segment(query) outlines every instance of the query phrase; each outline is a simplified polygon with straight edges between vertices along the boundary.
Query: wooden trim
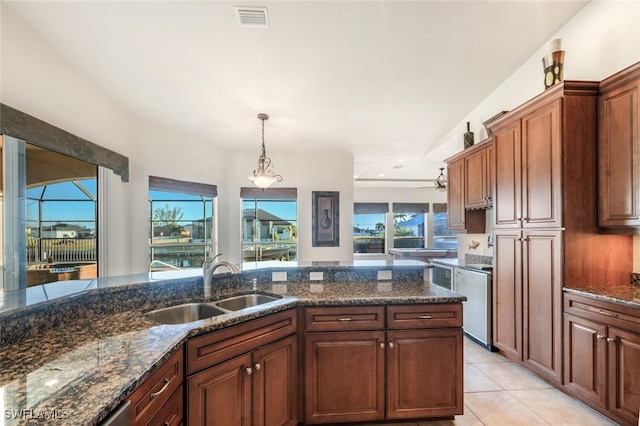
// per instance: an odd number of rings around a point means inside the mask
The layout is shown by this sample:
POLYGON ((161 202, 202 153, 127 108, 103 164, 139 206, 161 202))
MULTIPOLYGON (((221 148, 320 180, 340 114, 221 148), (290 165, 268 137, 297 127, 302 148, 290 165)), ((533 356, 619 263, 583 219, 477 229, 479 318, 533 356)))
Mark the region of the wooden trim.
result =
POLYGON ((168 192, 181 193, 199 196, 216 197, 217 195, 217 185, 197 183, 173 179, 154 176, 149 176, 149 190, 155 190, 168 192))
POLYGON ((14 137, 33 145, 93 164, 111 169, 115 174, 120 176, 123 182, 129 182, 129 159, 124 156, 45 122, 39 119, 0 103, 0 134, 14 137))

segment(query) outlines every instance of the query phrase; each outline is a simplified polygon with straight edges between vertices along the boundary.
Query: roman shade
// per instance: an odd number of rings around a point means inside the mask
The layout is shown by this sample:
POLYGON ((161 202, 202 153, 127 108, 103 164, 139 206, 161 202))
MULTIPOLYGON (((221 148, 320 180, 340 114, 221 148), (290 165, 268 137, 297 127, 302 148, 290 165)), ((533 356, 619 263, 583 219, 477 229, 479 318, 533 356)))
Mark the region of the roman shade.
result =
POLYGON ((354 214, 383 214, 389 212, 389 207, 388 203, 354 203, 354 214))
POLYGON ((392 203, 392 212, 397 213, 418 214, 423 213, 425 214, 429 212, 429 203, 392 203))
POLYGON ((297 200, 297 188, 268 188, 262 189, 254 187, 240 187, 240 195, 241 199, 271 200, 297 200))

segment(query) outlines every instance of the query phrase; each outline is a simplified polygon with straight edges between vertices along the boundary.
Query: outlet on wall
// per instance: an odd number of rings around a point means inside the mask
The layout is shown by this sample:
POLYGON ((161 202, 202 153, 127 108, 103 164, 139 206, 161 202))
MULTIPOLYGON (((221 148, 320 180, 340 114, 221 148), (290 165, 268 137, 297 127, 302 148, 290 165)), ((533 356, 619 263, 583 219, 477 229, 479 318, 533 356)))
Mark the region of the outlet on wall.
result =
POLYGON ((310 272, 310 281, 322 281, 323 279, 323 272, 321 271, 317 271, 315 272, 310 272))
POLYGON ((391 280, 392 278, 392 271, 390 270, 381 270, 377 272, 377 279, 380 280, 391 280))
POLYGON ((275 271, 273 272, 272 273, 272 281, 276 282, 277 281, 286 281, 287 279, 287 272, 285 271, 275 271))

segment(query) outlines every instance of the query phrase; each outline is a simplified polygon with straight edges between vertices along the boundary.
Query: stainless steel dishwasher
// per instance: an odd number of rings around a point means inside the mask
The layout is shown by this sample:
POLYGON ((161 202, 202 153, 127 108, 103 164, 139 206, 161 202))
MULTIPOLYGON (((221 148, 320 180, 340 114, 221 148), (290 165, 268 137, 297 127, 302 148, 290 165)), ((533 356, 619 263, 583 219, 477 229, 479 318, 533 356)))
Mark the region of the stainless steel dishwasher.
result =
POLYGON ((489 350, 493 350, 492 343, 492 277, 491 273, 474 271, 457 267, 454 270, 454 291, 467 297, 467 301, 463 302, 463 327, 464 333, 473 339, 482 344, 489 350))

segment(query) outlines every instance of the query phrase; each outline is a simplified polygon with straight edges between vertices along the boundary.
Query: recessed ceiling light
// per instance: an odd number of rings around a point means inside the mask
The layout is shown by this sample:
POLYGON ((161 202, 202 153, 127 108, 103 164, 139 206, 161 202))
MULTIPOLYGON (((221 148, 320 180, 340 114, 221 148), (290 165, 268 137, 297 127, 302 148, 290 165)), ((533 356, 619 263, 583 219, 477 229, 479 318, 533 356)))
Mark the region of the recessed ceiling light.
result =
POLYGON ((379 174, 379 177, 383 177, 386 175, 382 174, 379 174))
POLYGON ((394 168, 392 169, 400 169, 404 167, 403 165, 397 165, 392 167, 394 168))
POLYGON ((267 12, 267 7, 234 7, 239 25, 241 27, 264 28, 269 28, 267 12))

